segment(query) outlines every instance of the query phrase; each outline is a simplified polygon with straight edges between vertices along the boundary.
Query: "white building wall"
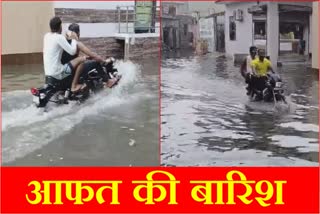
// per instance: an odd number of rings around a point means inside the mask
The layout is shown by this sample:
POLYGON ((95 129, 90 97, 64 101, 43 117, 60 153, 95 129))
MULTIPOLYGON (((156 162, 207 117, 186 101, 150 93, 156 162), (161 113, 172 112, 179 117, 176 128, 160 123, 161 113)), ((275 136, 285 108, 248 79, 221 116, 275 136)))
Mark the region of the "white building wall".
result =
POLYGON ((273 67, 276 67, 277 65, 279 50, 279 16, 278 3, 274 2, 268 2, 267 17, 267 55, 270 56, 271 64, 272 62, 273 67))
POLYGON ((248 13, 248 8, 257 3, 254 2, 250 2, 246 3, 240 3, 228 4, 226 8, 225 19, 225 44, 226 54, 230 56, 232 56, 235 54, 247 54, 249 51, 249 47, 254 44, 253 43, 253 28, 252 15, 248 13), (232 41, 230 40, 229 31, 229 17, 233 15, 233 11, 239 9, 243 10, 243 20, 242 22, 236 21, 236 40, 232 41))
POLYGON ((307 26, 306 25, 303 33, 303 38, 305 38, 305 43, 306 41, 305 46, 305 50, 304 54, 307 55, 309 52, 309 46, 310 36, 311 32, 309 32, 309 27, 307 26))
POLYGON ((312 30, 313 26, 313 14, 311 14, 309 20, 310 31, 309 40, 309 53, 312 53, 313 37, 313 28, 312 30))
POLYGON ((313 5, 312 24, 312 29, 311 27, 312 33, 312 68, 319 69, 319 4, 318 2, 314 2, 313 5))
MULTIPOLYGON (((248 8, 252 6, 258 4, 255 2, 244 2, 240 3, 226 3, 225 28, 225 38, 226 54, 229 56, 234 56, 234 54, 247 54, 250 46, 253 45, 253 28, 252 15, 248 13, 248 8), (236 21, 236 40, 231 41, 229 35, 229 17, 233 15, 233 11, 237 9, 243 10, 243 17, 244 17, 242 22, 236 21)), ((268 5, 267 36, 267 54, 270 55, 271 59, 273 63, 277 63, 278 55, 278 46, 279 32, 274 30, 279 28, 278 4, 293 5, 310 6, 313 4, 310 2, 260 2, 260 5, 266 4, 268 5)), ((309 40, 310 44, 306 43, 306 52, 309 47, 316 47, 313 45, 317 39, 313 38, 315 34, 314 32, 312 37, 314 41, 309 40)), ((313 24, 313 28, 317 24, 313 24)), ((308 31, 304 34, 307 35, 308 31)))

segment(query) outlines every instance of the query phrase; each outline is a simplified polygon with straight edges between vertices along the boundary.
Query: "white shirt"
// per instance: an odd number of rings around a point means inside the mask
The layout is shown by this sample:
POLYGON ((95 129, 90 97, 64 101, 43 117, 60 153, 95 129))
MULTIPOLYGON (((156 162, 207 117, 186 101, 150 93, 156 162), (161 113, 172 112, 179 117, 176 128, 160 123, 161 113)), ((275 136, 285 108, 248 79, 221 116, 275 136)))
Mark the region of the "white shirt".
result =
POLYGON ((70 54, 71 55, 72 55, 76 54, 77 48, 77 44, 76 40, 72 40, 71 44, 68 43, 66 39, 63 35, 57 33, 53 33, 49 32, 44 37, 43 58, 45 75, 48 76, 55 76, 61 74, 63 71, 64 67, 61 62, 61 59, 63 51, 64 50, 70 54))
POLYGON ((253 59, 252 59, 250 55, 248 55, 246 61, 246 72, 248 73, 252 73, 253 71, 252 70, 251 63, 253 59))

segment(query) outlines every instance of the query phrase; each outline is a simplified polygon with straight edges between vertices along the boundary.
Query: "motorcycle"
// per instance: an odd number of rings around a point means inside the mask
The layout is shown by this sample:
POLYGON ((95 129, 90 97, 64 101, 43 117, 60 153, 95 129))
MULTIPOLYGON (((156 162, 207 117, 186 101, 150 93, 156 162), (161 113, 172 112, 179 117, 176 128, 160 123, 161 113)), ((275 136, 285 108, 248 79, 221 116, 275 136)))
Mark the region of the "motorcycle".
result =
POLYGON ((281 101, 286 104, 287 104, 284 94, 283 83, 281 78, 279 74, 275 73, 269 72, 265 78, 257 78, 253 75, 249 78, 250 80, 246 82, 251 82, 251 88, 247 87, 248 93, 247 93, 250 97, 256 101, 260 101, 262 100, 266 102, 281 102, 281 101))
POLYGON ((33 96, 33 102, 37 108, 45 108, 49 102, 55 103, 58 105, 68 104, 70 100, 71 101, 75 101, 79 103, 82 103, 89 98, 91 94, 95 94, 104 89, 104 82, 108 79, 113 78, 117 78, 116 83, 112 87, 116 86, 121 79, 121 75, 118 75, 118 70, 114 66, 114 61, 115 61, 112 57, 108 62, 101 64, 95 61, 88 61, 84 63, 84 68, 79 79, 79 84, 86 84, 86 87, 78 92, 73 93, 71 90, 71 85, 73 77, 72 75, 62 80, 55 79, 54 77, 48 76, 45 77, 45 85, 41 87, 37 88, 31 88, 31 93, 33 96))

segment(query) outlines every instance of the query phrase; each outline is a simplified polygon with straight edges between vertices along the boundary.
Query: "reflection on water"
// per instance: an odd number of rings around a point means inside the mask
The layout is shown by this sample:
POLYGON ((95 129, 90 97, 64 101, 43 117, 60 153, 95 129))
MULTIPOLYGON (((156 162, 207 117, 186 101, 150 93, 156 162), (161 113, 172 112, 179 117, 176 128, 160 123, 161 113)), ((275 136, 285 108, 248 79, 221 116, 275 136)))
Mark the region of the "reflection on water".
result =
POLYGON ((2 111, 2 159, 3 165, 33 165, 56 166, 62 165, 81 166, 85 165, 106 166, 136 166, 159 165, 158 136, 158 69, 157 65, 158 59, 151 59, 137 63, 120 62, 116 65, 123 77, 118 86, 111 90, 107 90, 91 98, 81 106, 74 103, 50 109, 47 113, 41 112, 31 104, 32 98, 28 89, 35 86, 43 85, 43 65, 6 66, 2 68, 2 111))
POLYGON ((237 67, 222 55, 215 54, 196 58, 191 55, 181 58, 163 57, 162 66, 162 101, 161 114, 162 128, 161 159, 163 165, 177 165, 181 166, 200 165, 218 165, 222 166, 239 165, 318 165, 318 76, 306 70, 305 65, 287 65, 278 69, 285 83, 286 94, 290 104, 289 112, 276 111, 273 104, 250 102, 245 93, 245 85, 237 67))

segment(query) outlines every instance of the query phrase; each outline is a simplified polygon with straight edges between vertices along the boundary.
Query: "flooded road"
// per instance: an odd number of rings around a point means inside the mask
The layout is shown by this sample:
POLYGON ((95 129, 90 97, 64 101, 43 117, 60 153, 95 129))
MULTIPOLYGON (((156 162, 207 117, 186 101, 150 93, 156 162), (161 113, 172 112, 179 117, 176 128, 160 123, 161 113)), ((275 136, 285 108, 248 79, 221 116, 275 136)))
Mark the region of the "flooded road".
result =
POLYGON ((286 95, 290 105, 290 112, 277 112, 272 104, 250 102, 246 94, 244 81, 239 72, 239 68, 234 66, 231 60, 227 59, 222 55, 215 54, 200 57, 188 56, 175 58, 171 57, 162 57, 162 85, 161 89, 162 95, 161 120, 162 124, 161 155, 162 165, 175 166, 235 166, 239 165, 246 166, 290 166, 294 165, 305 166, 318 166, 318 75, 307 70, 305 65, 286 65, 278 70, 285 84, 286 95))
POLYGON ((118 86, 111 90, 107 90, 91 98, 82 105, 72 104, 51 109, 46 113, 41 112, 33 106, 29 88, 43 84, 43 65, 2 66, 2 161, 3 165, 64 166, 148 166, 159 165, 158 122, 159 115, 158 106, 158 58, 137 62, 118 62, 116 66, 123 77, 118 86))

